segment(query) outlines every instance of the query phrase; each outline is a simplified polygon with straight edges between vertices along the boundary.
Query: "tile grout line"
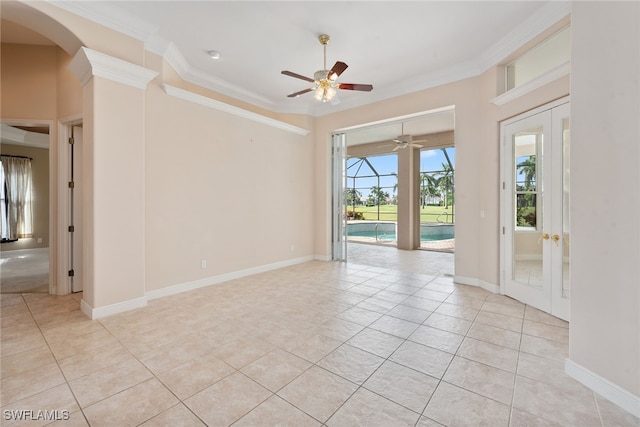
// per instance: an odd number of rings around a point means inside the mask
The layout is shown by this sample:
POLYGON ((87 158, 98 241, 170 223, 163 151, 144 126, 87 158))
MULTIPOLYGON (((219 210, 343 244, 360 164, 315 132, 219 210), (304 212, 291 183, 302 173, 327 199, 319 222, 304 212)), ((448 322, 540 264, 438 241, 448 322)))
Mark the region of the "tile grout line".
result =
MULTIPOLYGON (((390 360, 391 356, 403 345, 408 341, 408 336, 407 338, 397 337, 403 339, 403 342, 388 356, 378 366, 361 384, 354 383, 358 388, 338 407, 326 421, 327 423, 359 390, 363 388, 368 391, 375 394, 380 397, 398 405, 418 415, 415 425, 417 425, 420 421, 423 416, 424 409, 420 414, 411 409, 403 405, 377 393, 374 391, 367 389, 364 385, 380 368, 385 362, 390 361, 394 363, 398 363, 390 360)), ((381 317, 386 315, 397 306, 402 305, 402 301, 404 301, 415 294, 415 292, 409 295, 400 302, 396 303, 394 307, 386 311, 381 317)), ((422 374, 428 375, 428 376, 432 377, 432 376, 416 370, 412 368, 399 363, 397 364, 406 368, 411 369, 422 374)), ((435 277, 418 289, 422 289, 438 277, 435 277)), ((327 371, 339 376, 344 379, 353 383, 353 381, 343 377, 340 375, 330 371, 327 371)), ((359 349, 361 350, 378 357, 381 357, 364 349, 359 349)), ((364 330, 370 326, 378 320, 371 322, 368 326, 364 326, 364 330)), ((338 348, 342 347, 343 345, 348 344, 347 340, 342 343, 338 348)), ((429 318, 435 311, 434 309, 425 320, 429 318)), ((398 279, 400 280, 392 283, 395 284, 400 283, 402 279, 398 279)), ((377 331, 379 332, 394 336, 393 334, 389 334, 382 331, 377 331)), ((424 324, 425 323, 420 323, 422 324, 418 324, 418 327, 424 324)), ((444 302, 440 302, 439 307, 444 302)), ((355 337, 361 331, 354 335, 355 337)), ((425 409, 428 403, 428 401, 425 405, 425 409)), ((374 294, 375 295, 379 293, 380 291, 374 294)), ((402 320, 407 320, 405 319, 399 319, 402 320)), ((434 393, 437 388, 436 386, 434 393)), ((381 291, 385 289, 384 287, 381 291)), ((411 322, 414 323, 416 322, 411 322)), ((359 347, 354 347, 357 348, 359 347)))
MULTIPOLYGON (((36 319, 31 308, 26 300, 23 294, 23 298, 31 316, 39 331, 58 369, 64 380, 64 382, 76 403, 81 414, 89 426, 90 424, 84 410, 80 404, 76 395, 73 390, 67 377, 61 367, 58 359, 51 348, 50 343, 47 339, 39 323, 36 319)), ((59 386, 60 384, 48 389, 43 391, 47 391, 59 386)), ((34 395, 28 396, 30 397, 34 395)))

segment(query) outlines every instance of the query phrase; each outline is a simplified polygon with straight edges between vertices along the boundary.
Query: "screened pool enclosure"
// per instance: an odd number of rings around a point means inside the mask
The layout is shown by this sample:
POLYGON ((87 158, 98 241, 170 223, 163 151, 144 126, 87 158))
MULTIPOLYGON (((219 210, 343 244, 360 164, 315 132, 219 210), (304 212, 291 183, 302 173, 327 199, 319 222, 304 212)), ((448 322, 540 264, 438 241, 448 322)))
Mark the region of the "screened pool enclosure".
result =
MULTIPOLYGON (((347 223, 347 234, 349 241, 353 241, 393 245, 396 241, 398 217, 398 153, 347 158, 345 180, 344 199, 347 223)), ((455 205, 454 165, 455 152, 453 147, 428 150, 421 150, 419 179, 417 195, 419 205, 420 227, 420 247, 426 249, 453 251, 454 245, 455 205)))

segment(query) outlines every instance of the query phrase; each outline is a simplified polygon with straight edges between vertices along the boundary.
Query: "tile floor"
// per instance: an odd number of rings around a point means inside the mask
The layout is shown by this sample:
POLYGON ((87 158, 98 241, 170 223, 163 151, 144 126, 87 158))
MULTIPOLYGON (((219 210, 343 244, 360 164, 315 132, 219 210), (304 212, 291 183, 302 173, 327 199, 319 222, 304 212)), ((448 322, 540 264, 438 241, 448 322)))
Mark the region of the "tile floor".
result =
MULTIPOLYGON (((1 387, 2 425, 20 425, 5 418, 15 410, 46 410, 62 419, 56 425, 83 426, 274 426, 476 426, 639 426, 640 421, 563 374, 563 361, 568 351, 568 324, 508 298, 452 282, 452 255, 350 244, 351 263, 311 262, 153 301, 147 307, 95 321, 88 320, 78 309, 80 295, 57 297, 44 294, 2 295, 1 387)), ((45 425, 48 421, 38 420, 26 425, 45 425)))

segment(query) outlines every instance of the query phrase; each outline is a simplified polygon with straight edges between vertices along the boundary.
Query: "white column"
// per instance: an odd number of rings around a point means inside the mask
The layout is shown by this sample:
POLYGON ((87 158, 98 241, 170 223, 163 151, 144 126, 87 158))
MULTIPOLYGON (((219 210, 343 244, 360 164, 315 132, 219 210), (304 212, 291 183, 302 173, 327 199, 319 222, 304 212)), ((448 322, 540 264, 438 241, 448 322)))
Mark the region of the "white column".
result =
POLYGON ((158 73, 140 66, 82 47, 69 65, 70 70, 79 77, 83 86, 83 173, 83 205, 84 287, 82 309, 89 317, 96 318, 146 305, 144 274, 144 209, 144 172, 145 122, 144 107, 146 86, 158 73))

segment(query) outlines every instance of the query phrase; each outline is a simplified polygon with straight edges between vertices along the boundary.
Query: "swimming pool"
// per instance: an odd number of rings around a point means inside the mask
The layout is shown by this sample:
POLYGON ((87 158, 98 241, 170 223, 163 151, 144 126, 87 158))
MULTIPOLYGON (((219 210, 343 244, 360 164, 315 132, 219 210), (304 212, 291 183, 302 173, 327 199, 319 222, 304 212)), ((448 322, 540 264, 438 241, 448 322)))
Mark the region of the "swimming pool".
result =
MULTIPOLYGON (((347 224, 347 231, 348 237, 361 237, 370 238, 382 241, 396 241, 396 222, 358 222, 347 224)), ((421 242, 445 240, 454 238, 454 224, 421 224, 421 242)))

